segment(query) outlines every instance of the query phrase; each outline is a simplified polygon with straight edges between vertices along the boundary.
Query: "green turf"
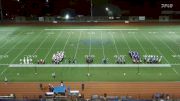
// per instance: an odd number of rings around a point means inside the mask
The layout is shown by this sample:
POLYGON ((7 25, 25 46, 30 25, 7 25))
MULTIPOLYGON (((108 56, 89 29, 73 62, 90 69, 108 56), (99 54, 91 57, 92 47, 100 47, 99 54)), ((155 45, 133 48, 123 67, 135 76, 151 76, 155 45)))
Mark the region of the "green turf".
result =
POLYGON ((68 81, 180 81, 180 65, 172 65, 175 64, 180 64, 180 26, 174 26, 67 26, 25 26, 0 26, 0 72, 1 74, 0 81, 4 81, 4 77, 7 77, 9 81, 57 81, 61 80, 68 81), (140 68, 138 73, 138 68, 51 68, 53 67, 45 68, 12 68, 8 67, 8 64, 19 64, 19 60, 28 55, 37 56, 33 60, 35 64, 38 59, 45 59, 47 64, 51 64, 51 58, 53 54, 61 50, 65 51, 66 58, 62 63, 66 64, 65 60, 67 61, 70 58, 76 58, 79 64, 85 64, 85 55, 91 54, 95 56, 94 64, 100 64, 103 57, 107 57, 109 59, 109 63, 114 64, 115 60, 114 55, 125 55, 127 65, 133 63, 128 55, 128 50, 134 50, 139 52, 142 56, 146 54, 159 55, 163 55, 162 64, 170 64, 173 66, 170 68, 140 68), (51 75, 54 71, 56 74, 56 79, 52 79, 51 75), (58 29, 70 29, 68 30, 56 30, 58 29), (115 29, 127 29, 125 30, 113 30, 115 29), (88 71, 91 75, 88 77, 87 75, 88 71), (46 29, 57 29, 55 30, 44 30, 46 29), (78 30, 69 30, 71 29, 80 29, 78 30), (81 29, 89 29, 87 30, 79 30, 81 29), (137 29, 135 30, 129 30, 131 29, 137 29), (35 74, 36 70, 38 74, 35 74), (95 30, 100 29, 102 30, 95 30))

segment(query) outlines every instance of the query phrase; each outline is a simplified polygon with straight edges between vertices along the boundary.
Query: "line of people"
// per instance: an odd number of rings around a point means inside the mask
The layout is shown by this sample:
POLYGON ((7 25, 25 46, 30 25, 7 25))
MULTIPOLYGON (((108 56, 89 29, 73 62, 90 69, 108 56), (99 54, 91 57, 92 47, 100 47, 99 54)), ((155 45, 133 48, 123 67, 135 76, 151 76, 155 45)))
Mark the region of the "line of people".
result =
MULTIPOLYGON (((163 56, 153 55, 143 55, 143 59, 145 61, 143 61, 144 63, 153 64, 161 63, 162 57, 163 56)), ((52 59, 52 63, 54 64, 58 64, 63 61, 64 57, 64 51, 57 51, 57 53, 53 54, 52 59)), ((131 58, 133 63, 142 63, 142 62, 139 52, 135 51, 129 51, 129 55, 131 58)), ((20 64, 33 64, 33 59, 30 57, 26 56, 22 59, 20 59, 20 64)), ((115 56, 115 62, 118 64, 125 64, 126 60, 125 62, 125 58, 124 55, 118 55, 120 56, 115 56)), ((86 63, 90 64, 93 63, 94 57, 95 56, 87 55, 86 58, 86 63)), ((70 59, 70 58, 67 60, 64 61, 70 63, 68 64, 72 63, 74 64, 76 63, 76 59, 70 59)), ((45 64, 45 60, 41 59, 36 63, 41 64, 45 64)), ((102 59, 102 63, 105 64, 107 64, 108 60, 109 59, 102 59)))
POLYGON ((159 63, 161 62, 162 58, 162 56, 154 55, 144 55, 144 63, 154 64, 159 63))
POLYGON ((36 62, 39 64, 45 64, 45 60, 43 59, 41 59, 36 62))
POLYGON ((54 64, 58 64, 63 61, 64 57, 64 51, 59 51, 61 52, 57 51, 57 53, 53 54, 52 59, 52 63, 54 64))
POLYGON ((125 59, 124 55, 120 55, 115 57, 116 59, 116 63, 119 64, 125 64, 125 59))
POLYGON ((27 57, 22 58, 24 59, 20 59, 20 64, 33 64, 33 59, 32 58, 27 56, 27 57))
POLYGON ((134 64, 135 63, 142 63, 142 62, 139 52, 135 51, 129 51, 129 54, 134 64))

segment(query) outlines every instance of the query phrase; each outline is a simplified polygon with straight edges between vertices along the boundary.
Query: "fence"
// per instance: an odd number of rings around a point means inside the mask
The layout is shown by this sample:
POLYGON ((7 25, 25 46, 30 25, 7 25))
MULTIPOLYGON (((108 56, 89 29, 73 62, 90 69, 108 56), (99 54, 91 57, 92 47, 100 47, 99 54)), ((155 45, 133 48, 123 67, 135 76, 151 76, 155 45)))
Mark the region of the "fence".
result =
POLYGON ((141 16, 124 16, 116 17, 100 16, 92 16, 94 17, 88 16, 83 16, 69 17, 67 20, 65 17, 57 16, 51 16, 35 17, 30 17, 16 16, 15 18, 9 19, 4 19, 4 22, 19 22, 17 23, 22 22, 52 22, 56 23, 65 22, 123 22, 127 21, 132 22, 180 22, 180 19, 174 19, 168 16, 159 16, 159 18, 157 19, 153 19, 149 17, 141 16))

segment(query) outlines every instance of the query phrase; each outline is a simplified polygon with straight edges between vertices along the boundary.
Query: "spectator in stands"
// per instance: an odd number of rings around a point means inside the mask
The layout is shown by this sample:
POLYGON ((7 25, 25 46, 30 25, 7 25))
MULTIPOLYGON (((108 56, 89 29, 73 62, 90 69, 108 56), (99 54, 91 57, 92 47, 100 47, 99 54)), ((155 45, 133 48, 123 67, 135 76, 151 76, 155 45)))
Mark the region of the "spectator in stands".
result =
POLYGON ((103 100, 104 98, 104 101, 108 100, 107 99, 107 93, 104 93, 103 100))
POLYGON ((41 82, 39 86, 41 90, 43 90, 43 86, 41 82))
POLYGON ((166 99, 167 101, 171 99, 170 98, 169 94, 166 94, 166 99))
POLYGON ((48 86, 49 88, 49 92, 53 92, 54 88, 53 85, 49 84, 48 86))
POLYGON ((61 81, 60 86, 64 86, 63 81, 61 81))
POLYGON ((85 85, 86 84, 82 83, 81 86, 82 91, 84 91, 85 85))

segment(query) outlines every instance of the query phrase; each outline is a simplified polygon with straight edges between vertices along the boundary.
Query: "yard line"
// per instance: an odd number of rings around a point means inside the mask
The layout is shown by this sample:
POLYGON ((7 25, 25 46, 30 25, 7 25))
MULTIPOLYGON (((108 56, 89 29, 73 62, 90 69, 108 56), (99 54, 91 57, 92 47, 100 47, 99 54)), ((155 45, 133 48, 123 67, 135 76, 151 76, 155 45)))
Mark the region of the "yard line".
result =
MULTIPOLYGON (((14 49, 15 49, 16 46, 23 41, 24 41, 24 39, 28 36, 26 35, 27 36, 23 37, 24 38, 19 41, 10 49, 3 55, 5 55, 12 51, 14 49)), ((0 58, 0 60, 1 60, 1 59, 0 58)))
MULTIPOLYGON (((4 54, 7 54, 14 49, 17 45, 23 41, 24 41, 24 39, 29 35, 25 35, 27 36, 23 37, 23 39, 19 41, 9 50, 4 54)), ((3 70, 0 75, 1 77, 5 71, 6 72, 8 68, 7 68, 3 69, 3 70)), ((0 58, 0 60, 1 60, 1 59, 0 58)))
POLYGON ((79 42, 81 38, 82 32, 80 30, 80 35, 79 36, 77 45, 74 57, 75 60, 76 58, 79 47, 79 42))
MULTIPOLYGON (((4 40, 7 41, 9 40, 5 37, 8 37, 9 33, 4 34, 6 35, 2 35, 4 36, 0 38, 0 41, 3 41, 3 45, 4 44, 7 42, 4 42, 4 40)), ((0 35, 1 37, 1 32, 0 35)), ((1 47, 2 47, 2 46, 1 45, 1 47)))
POLYGON ((135 33, 133 34, 138 43, 143 50, 146 55, 147 53, 142 45, 135 35, 135 33))
POLYGON ((172 68, 173 71, 178 75, 180 74, 177 72, 175 68, 172 68))
POLYGON ((50 53, 53 47, 57 40, 60 36, 62 34, 62 30, 61 32, 58 36, 58 38, 57 36, 53 43, 50 49, 47 54, 44 58, 43 60, 47 60, 46 59, 50 53))
POLYGON ((103 55, 104 59, 105 57, 104 45, 103 41, 102 30, 101 32, 101 39, 102 43, 103 55))
POLYGON ((180 64, 172 64, 170 65, 176 66, 180 66, 180 64))
POLYGON ((161 42, 162 43, 174 54, 176 54, 164 41, 163 42, 161 38, 157 38, 156 36, 156 39, 159 39, 161 42))
POLYGON ((119 55, 119 54, 116 43, 112 32, 111 35, 114 42, 115 50, 116 48, 117 55, 119 55))
POLYGON ((90 39, 89 48, 89 55, 91 55, 91 33, 88 35, 90 35, 90 39))
MULTIPOLYGON (((4 43, 0 48, 1 50, 5 45, 6 47, 7 43, 12 41, 13 39, 12 37, 12 39, 5 42, 4 43)), ((18 33, 16 34, 20 34, 24 32, 22 31, 18 33)), ((14 39, 18 37, 18 35, 16 35, 14 39)))
POLYGON ((131 49, 126 38, 125 39, 124 32, 123 34, 120 30, 120 34, 122 34, 122 36, 127 45, 129 50, 131 50, 131 49))
POLYGON ((163 54, 164 53, 160 53, 162 52, 149 40, 144 34, 142 34, 146 39, 146 40, 150 41, 149 42, 158 53, 162 55, 168 64, 170 64, 170 63, 167 59, 163 54))
POLYGON ((111 30, 109 31, 114 30, 140 30, 138 29, 43 29, 46 30, 69 30, 67 31, 72 30, 79 30, 77 31, 82 30, 101 30, 99 31, 106 30, 111 30))
MULTIPOLYGON (((26 47, 30 47, 29 46, 34 40, 38 38, 38 36, 42 35, 40 34, 36 36, 37 37, 32 40, 31 39, 31 43, 30 41, 23 50, 9 63, 12 64, 24 51, 28 48, 26 47)), ((1 77, 3 74, 4 73, 8 70, 8 68, 10 67, 5 68, 1 73, 1 77)), ((40 33, 41 33, 41 32, 40 31, 40 33)))
POLYGON ((34 39, 30 41, 26 46, 27 47, 24 47, 22 51, 10 62, 10 64, 14 63, 17 58, 30 46, 32 42, 38 38, 40 37, 38 36, 40 36, 42 32, 40 32, 39 35, 38 35, 34 38, 32 38, 34 39))
POLYGON ((174 34, 166 34, 166 38, 167 36, 168 35, 168 37, 168 38, 174 42, 176 44, 178 44, 178 42, 177 42, 172 38, 169 37, 170 36, 174 36, 172 37, 178 38, 179 37, 176 33, 172 33, 174 34))
MULTIPOLYGON (((170 48, 168 44, 164 42, 160 37, 159 39, 161 42, 162 43, 174 54, 176 54, 176 52, 175 52, 170 48)), ((177 72, 175 68, 172 68, 174 72, 178 75, 180 73, 177 72)), ((161 33, 161 32, 160 31, 160 33, 161 33)), ((158 39, 158 38, 157 37, 157 39, 158 39)))
POLYGON ((33 55, 37 54, 36 53, 40 48, 47 39, 48 39, 49 35, 47 37, 46 35, 46 39, 45 37, 43 41, 41 41, 41 42, 37 49, 33 52, 33 55))
POLYGON ((67 44, 69 41, 71 34, 72 33, 69 33, 68 38, 66 41, 65 46, 64 44, 63 51, 64 51, 67 45, 67 44))
MULTIPOLYGON (((179 35, 178 36, 176 32, 175 34, 176 38, 180 38, 179 35)), ((176 45, 178 43, 179 45, 180 43, 176 42, 176 45)), ((179 30, 178 31, 179 33, 179 30)))

